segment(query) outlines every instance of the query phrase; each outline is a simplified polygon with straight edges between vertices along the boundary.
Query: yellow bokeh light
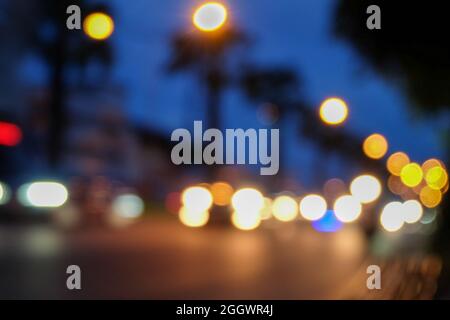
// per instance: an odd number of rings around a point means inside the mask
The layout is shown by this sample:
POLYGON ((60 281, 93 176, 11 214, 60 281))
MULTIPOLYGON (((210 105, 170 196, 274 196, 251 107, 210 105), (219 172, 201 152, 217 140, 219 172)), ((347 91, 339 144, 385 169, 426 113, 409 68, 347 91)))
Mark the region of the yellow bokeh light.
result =
POLYGON ((348 115, 348 107, 345 101, 339 98, 329 98, 324 101, 321 105, 319 111, 320 118, 327 124, 332 125, 337 125, 343 123, 347 119, 348 115))
POLYGON ((260 213, 261 219, 266 220, 271 218, 272 216, 272 200, 269 198, 265 197, 264 200, 264 206, 260 211, 260 213))
POLYGON ((187 226, 192 227, 201 227, 207 224, 209 217, 210 216, 208 211, 194 211, 189 209, 185 207, 182 207, 179 212, 179 218, 182 223, 187 226))
POLYGON ((410 224, 418 222, 422 217, 423 215, 423 210, 422 206, 419 201, 415 200, 409 200, 405 202, 402 204, 403 216, 405 222, 410 224))
POLYGON ((391 202, 386 204, 381 213, 380 218, 380 222, 382 226, 386 231, 391 232, 395 232, 399 230, 403 227, 404 223, 403 208, 403 204, 400 202, 391 202))
POLYGON ((213 184, 212 184, 210 188, 211 193, 212 193, 214 205, 215 204, 219 206, 226 206, 230 204, 232 195, 233 195, 234 190, 231 185, 225 182, 217 182, 213 184))
POLYGON ((231 202, 233 207, 235 211, 242 212, 259 212, 264 206, 264 198, 262 194, 257 190, 253 188, 244 188, 235 192, 233 196, 231 202))
POLYGON ((429 169, 439 166, 445 168, 445 167, 441 161, 437 159, 433 158, 426 160, 421 166, 424 173, 425 174, 427 173, 429 169))
POLYGON ((345 195, 337 199, 334 204, 334 211, 336 218, 342 222, 346 223, 350 223, 356 221, 359 217, 362 211, 362 207, 360 202, 354 197, 349 195, 345 195))
POLYGON ((389 157, 387 161, 387 168, 390 173, 395 176, 400 176, 402 168, 411 162, 408 156, 408 155, 402 152, 396 152, 389 157))
POLYGON ((241 230, 245 230, 246 231, 255 229, 259 226, 261 222, 261 218, 258 212, 240 212, 234 211, 231 217, 231 220, 234 226, 237 228, 241 230))
POLYGON ((439 190, 445 187, 448 181, 448 175, 446 171, 443 167, 439 166, 435 166, 427 171, 426 176, 425 174, 425 179, 428 186, 433 189, 439 190))
POLYGON ((408 164, 402 168, 400 175, 401 180, 406 186, 410 187, 414 187, 420 184, 423 178, 423 172, 421 167, 416 163, 410 163, 408 164))
POLYGON ((441 203, 442 199, 442 194, 440 190, 436 190, 429 187, 430 186, 425 186, 420 192, 419 196, 421 202, 424 206, 429 208, 433 208, 437 206, 441 203))
POLYGON ((388 150, 388 143, 386 139, 383 135, 375 133, 366 138, 363 144, 363 150, 367 157, 374 159, 380 159, 385 155, 388 150))
POLYGON ((190 187, 183 191, 181 198, 182 203, 184 207, 186 207, 189 211, 196 212, 202 212, 206 211, 211 207, 213 203, 213 199, 211 194, 209 190, 204 187, 197 186, 195 187, 190 187))
POLYGON ((322 196, 314 194, 305 196, 300 202, 300 206, 299 207, 301 216, 305 219, 311 221, 315 221, 321 219, 325 214, 327 209, 327 205, 326 201, 322 196))
POLYGON ((350 186, 350 191, 353 196, 362 203, 369 203, 375 201, 380 196, 382 188, 381 189, 381 184, 378 179, 373 176, 369 175, 363 175, 358 177, 353 180, 350 186))
POLYGON ((223 4, 215 2, 209 2, 204 4, 197 8, 193 16, 193 24, 200 30, 206 32, 211 32, 217 30, 225 24, 228 15, 227 10, 223 4))
POLYGON ((272 211, 273 215, 276 219, 281 221, 286 222, 294 220, 297 216, 298 212, 298 206, 296 201, 292 198, 288 196, 283 195, 276 198, 273 202, 272 207, 272 211))
POLYGON ((110 16, 104 13, 96 12, 97 13, 92 13, 87 16, 84 20, 83 25, 83 29, 87 36, 93 39, 98 40, 104 40, 110 37, 114 30, 114 22, 110 16))

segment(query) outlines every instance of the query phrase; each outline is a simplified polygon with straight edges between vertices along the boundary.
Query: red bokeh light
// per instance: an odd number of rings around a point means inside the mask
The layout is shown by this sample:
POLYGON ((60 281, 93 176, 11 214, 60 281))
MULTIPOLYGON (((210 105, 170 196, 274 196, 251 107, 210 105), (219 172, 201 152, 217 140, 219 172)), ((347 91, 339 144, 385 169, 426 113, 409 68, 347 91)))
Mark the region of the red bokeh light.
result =
POLYGON ((22 132, 20 128, 16 125, 11 123, 3 122, 0 121, 0 145, 11 147, 16 145, 19 144, 22 139, 22 132))

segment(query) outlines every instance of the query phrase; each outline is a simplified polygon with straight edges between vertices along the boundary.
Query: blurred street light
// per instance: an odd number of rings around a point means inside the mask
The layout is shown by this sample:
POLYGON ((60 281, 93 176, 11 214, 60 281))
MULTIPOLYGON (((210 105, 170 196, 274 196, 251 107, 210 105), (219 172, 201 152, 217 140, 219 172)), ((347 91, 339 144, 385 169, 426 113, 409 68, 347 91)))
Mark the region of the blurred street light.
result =
POLYGON ((320 107, 319 114, 322 121, 329 125, 337 125, 343 123, 347 119, 348 115, 348 107, 345 101, 339 98, 329 98, 322 103, 320 107))
POLYGON ((231 220, 232 222, 235 227, 241 230, 247 231, 255 229, 259 226, 261 222, 261 218, 259 212, 243 212, 235 211, 232 213, 231 220))
POLYGON ((0 183, 0 205, 3 205, 7 203, 10 199, 11 192, 10 191, 9 187, 5 184, 1 182, 0 183))
POLYGON ((110 16, 105 13, 101 12, 95 12, 88 15, 84 20, 83 25, 83 29, 87 36, 92 39, 102 41, 100 40, 105 40, 111 36, 114 30, 114 21, 110 16))
POLYGON ((143 214, 144 210, 144 203, 142 199, 138 196, 133 194, 122 194, 115 198, 112 204, 112 214, 123 218, 132 219, 137 218, 143 214))
POLYGON ((212 32, 217 30, 222 27, 225 23, 228 15, 226 7, 223 4, 215 2, 209 2, 202 5, 195 10, 193 17, 193 23, 196 28, 204 32, 212 32))
POLYGON ((305 219, 311 221, 315 221, 321 219, 326 213, 327 209, 327 205, 326 201, 323 197, 319 195, 312 194, 304 197, 300 202, 299 208, 301 216, 305 219))
POLYGON ((214 204, 220 206, 225 206, 229 205, 234 191, 233 187, 229 184, 225 182, 216 182, 211 185, 210 189, 213 199, 214 204))
POLYGON ((209 211, 197 211, 184 207, 183 206, 180 210, 179 214, 179 218, 182 223, 187 226, 192 227, 201 227, 205 225, 208 221, 210 216, 209 211))
POLYGON ((421 189, 419 196, 421 202, 425 207, 430 208, 434 208, 440 204, 442 200, 442 194, 440 190, 436 190, 429 187, 430 186, 426 186, 421 189))
POLYGON ((389 157, 386 164, 388 170, 392 175, 396 176, 400 176, 402 168, 411 162, 408 156, 408 155, 403 152, 397 152, 389 156, 389 157))
POLYGON ((251 213, 249 212, 255 212, 259 213, 264 207, 265 203, 263 195, 257 190, 253 188, 244 188, 239 190, 233 195, 232 200, 232 206, 235 211, 246 213, 245 212, 251 213))
POLYGON ((362 211, 362 207, 359 201, 354 197, 350 195, 346 195, 337 199, 334 204, 334 211, 336 218, 342 222, 346 223, 350 223, 356 221, 359 217, 362 211))
POLYGON ((423 209, 421 203, 416 200, 409 200, 403 203, 403 209, 404 221, 407 223, 412 224, 417 222, 422 218, 423 214, 423 209))
POLYGON ((382 226, 386 231, 390 232, 394 232, 400 230, 404 224, 403 207, 402 203, 396 201, 394 202, 390 202, 384 207, 380 216, 380 222, 382 226))
POLYGON ((378 179, 370 175, 363 175, 354 179, 351 184, 350 187, 351 194, 362 203, 366 204, 375 201, 380 196, 381 192, 381 184, 378 179))
POLYGON ((423 178, 423 172, 420 166, 416 163, 410 163, 405 166, 402 169, 400 174, 401 180, 406 186, 410 187, 414 187, 420 184, 423 178))
POLYGON ((56 208, 62 206, 67 201, 68 197, 68 192, 66 188, 63 184, 57 182, 45 181, 40 181, 28 184, 22 185, 19 190, 18 193, 19 202, 25 206, 37 207, 46 208, 56 208))
POLYGON ((278 220, 285 222, 292 221, 297 217, 298 213, 298 205, 296 201, 292 198, 288 196, 285 195, 277 197, 273 202, 272 207, 272 212, 274 217, 278 220))
POLYGON ((200 213, 209 210, 213 203, 213 198, 210 191, 203 187, 197 186, 188 188, 182 193, 181 198, 183 206, 190 211, 200 213))
POLYGON ((373 134, 366 138, 363 144, 363 150, 367 157, 371 158, 372 159, 380 159, 385 155, 388 150, 388 143, 386 139, 383 135, 379 134, 375 133, 377 134, 373 134))

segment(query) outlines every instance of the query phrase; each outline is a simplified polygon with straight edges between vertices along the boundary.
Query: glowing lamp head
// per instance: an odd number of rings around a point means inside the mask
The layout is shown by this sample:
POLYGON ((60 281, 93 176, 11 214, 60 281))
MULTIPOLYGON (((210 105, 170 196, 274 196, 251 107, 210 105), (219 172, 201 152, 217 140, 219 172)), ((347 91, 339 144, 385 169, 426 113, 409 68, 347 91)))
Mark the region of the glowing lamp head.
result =
POLYGON ((222 27, 225 23, 228 15, 227 10, 223 4, 215 2, 209 2, 204 4, 197 8, 193 16, 193 23, 195 27, 202 31, 207 32, 212 32, 222 27))
POLYGON ((338 125, 342 123, 347 119, 348 115, 348 107, 346 103, 342 99, 338 98, 329 98, 324 101, 320 106, 319 115, 323 122, 329 125, 338 125))
POLYGON ((85 19, 83 23, 83 28, 86 35, 90 38, 96 40, 105 40, 111 36, 114 30, 114 22, 112 18, 108 15, 104 13, 100 12, 96 12, 88 15, 85 19))

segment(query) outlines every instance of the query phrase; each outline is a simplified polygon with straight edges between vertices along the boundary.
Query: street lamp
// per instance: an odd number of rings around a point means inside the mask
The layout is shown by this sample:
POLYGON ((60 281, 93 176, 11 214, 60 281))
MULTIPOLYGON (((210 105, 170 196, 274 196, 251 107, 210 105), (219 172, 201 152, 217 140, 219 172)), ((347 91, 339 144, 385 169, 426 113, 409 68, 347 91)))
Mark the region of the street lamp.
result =
POLYGON ((222 4, 217 2, 209 2, 202 5, 195 10, 193 17, 193 23, 196 28, 204 32, 212 32, 217 30, 223 26, 227 20, 228 14, 226 7, 222 4))
POLYGON ((88 15, 85 19, 83 23, 83 27, 84 31, 89 38, 100 41, 105 40, 111 36, 114 30, 114 21, 110 16, 105 13, 101 12, 95 12, 88 15))

